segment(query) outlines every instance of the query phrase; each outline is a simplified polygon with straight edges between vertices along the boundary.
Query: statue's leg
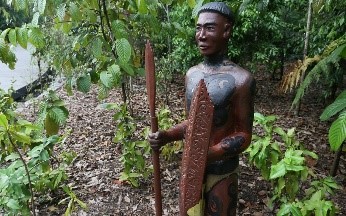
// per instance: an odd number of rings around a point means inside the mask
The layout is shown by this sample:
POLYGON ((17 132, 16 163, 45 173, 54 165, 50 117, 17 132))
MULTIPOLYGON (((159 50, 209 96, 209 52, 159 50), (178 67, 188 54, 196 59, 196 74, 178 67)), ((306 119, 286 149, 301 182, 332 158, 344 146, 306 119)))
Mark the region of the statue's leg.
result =
POLYGON ((237 205, 238 185, 238 174, 239 173, 235 172, 217 182, 212 186, 210 190, 206 192, 205 199, 206 200, 205 207, 205 216, 235 216, 236 214, 237 205))

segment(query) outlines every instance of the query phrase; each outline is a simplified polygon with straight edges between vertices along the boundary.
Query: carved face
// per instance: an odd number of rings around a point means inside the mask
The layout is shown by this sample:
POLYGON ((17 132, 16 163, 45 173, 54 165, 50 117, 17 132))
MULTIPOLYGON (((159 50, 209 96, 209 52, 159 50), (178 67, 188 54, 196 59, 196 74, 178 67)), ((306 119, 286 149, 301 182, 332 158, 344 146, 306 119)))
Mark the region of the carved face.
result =
POLYGON ((204 12, 199 15, 196 27, 196 31, 195 38, 199 49, 202 55, 210 57, 211 56, 218 55, 227 51, 227 45, 230 35, 231 25, 225 17, 217 13, 211 12, 204 12))

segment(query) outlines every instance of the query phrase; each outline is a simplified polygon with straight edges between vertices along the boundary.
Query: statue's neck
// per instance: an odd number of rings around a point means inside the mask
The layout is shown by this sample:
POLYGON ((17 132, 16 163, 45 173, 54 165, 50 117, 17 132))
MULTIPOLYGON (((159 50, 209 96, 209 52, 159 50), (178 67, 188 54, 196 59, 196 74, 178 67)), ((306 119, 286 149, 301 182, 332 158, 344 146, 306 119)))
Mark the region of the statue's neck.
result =
POLYGON ((205 55, 203 64, 206 66, 210 66, 213 67, 217 66, 221 66, 223 62, 226 58, 226 55, 223 53, 219 53, 221 54, 210 56, 206 56, 205 55))

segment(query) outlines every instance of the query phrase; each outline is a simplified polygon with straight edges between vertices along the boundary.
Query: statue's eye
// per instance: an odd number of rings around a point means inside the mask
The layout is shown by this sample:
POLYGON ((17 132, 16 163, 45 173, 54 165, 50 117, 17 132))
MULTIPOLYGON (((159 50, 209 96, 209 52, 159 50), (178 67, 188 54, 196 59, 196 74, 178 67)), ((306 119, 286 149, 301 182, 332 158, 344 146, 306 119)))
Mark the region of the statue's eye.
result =
POLYGON ((215 26, 208 26, 205 28, 209 31, 214 31, 215 30, 215 26))

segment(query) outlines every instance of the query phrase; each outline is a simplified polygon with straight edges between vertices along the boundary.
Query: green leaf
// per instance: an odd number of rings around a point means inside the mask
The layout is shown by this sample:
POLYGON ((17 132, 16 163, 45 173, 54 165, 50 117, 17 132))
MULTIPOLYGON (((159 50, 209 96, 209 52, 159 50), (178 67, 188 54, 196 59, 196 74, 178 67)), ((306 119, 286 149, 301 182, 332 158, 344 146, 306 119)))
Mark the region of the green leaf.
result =
POLYGON ((320 120, 323 121, 328 120, 328 119, 342 110, 346 108, 346 90, 342 92, 337 99, 324 110, 320 117, 320 120))
POLYGON ((5 39, 6 36, 11 29, 12 28, 8 28, 4 30, 1 32, 0 38, 5 39))
POLYGON ((344 141, 346 137, 346 116, 341 116, 333 122, 329 130, 328 139, 329 137, 329 142, 333 151, 337 151, 340 147, 341 145, 344 141))
POLYGON ((278 164, 271 166, 270 177, 270 179, 273 179, 278 178, 285 175, 286 173, 286 169, 285 165, 283 161, 280 161, 278 164))
POLYGON ((86 209, 87 209, 87 204, 81 201, 80 199, 76 198, 75 199, 75 200, 79 205, 81 208, 86 209))
POLYGON ((31 139, 30 136, 27 135, 21 132, 15 131, 14 130, 10 130, 10 133, 16 141, 28 144, 31 143, 31 139))
POLYGON ((37 0, 37 7, 38 11, 40 14, 44 14, 44 13, 46 6, 46 0, 37 0))
POLYGON ((33 28, 29 30, 28 34, 28 38, 29 42, 35 46, 35 47, 39 48, 43 48, 45 45, 44 35, 43 35, 42 31, 38 28, 33 28))
POLYGON ((118 62, 121 64, 119 64, 121 67, 128 75, 133 76, 134 76, 134 71, 131 65, 124 63, 118 62))
POLYGON ((38 25, 40 14, 39 12, 35 12, 32 19, 31 24, 34 26, 38 26, 38 25))
POLYGON ((66 114, 65 110, 61 109, 63 108, 57 107, 52 107, 48 112, 48 116, 53 120, 54 120, 55 123, 61 126, 61 125, 65 124, 66 121, 68 116, 66 114))
POLYGON ((136 0, 137 7, 140 14, 146 14, 148 11, 148 7, 145 0, 136 0))
POLYGON ((17 10, 26 10, 24 9, 28 8, 28 4, 27 0, 16 0, 14 5, 17 10))
POLYGON ((291 205, 292 204, 287 204, 285 203, 281 205, 279 210, 277 214, 277 216, 282 216, 286 215, 290 213, 291 205))
POLYGON ((71 2, 70 5, 70 13, 73 20, 74 21, 79 21, 83 18, 80 12, 80 8, 75 4, 77 3, 71 2))
POLYGON ((0 191, 2 191, 2 190, 7 188, 9 186, 10 182, 10 178, 5 174, 0 173, 0 191))
POLYGON ((70 21, 66 22, 66 20, 64 23, 63 21, 62 27, 62 31, 66 34, 68 34, 72 28, 72 22, 68 22, 70 21))
POLYGON ((113 20, 111 27, 112 27, 112 31, 115 33, 115 37, 116 39, 127 38, 129 37, 128 33, 126 29, 126 25, 120 20, 115 20, 114 22, 113 20))
POLYGON ((14 160, 20 158, 19 154, 17 153, 12 153, 6 157, 5 160, 5 161, 14 160))
POLYGON ((78 78, 77 81, 77 89, 82 92, 85 93, 89 92, 91 87, 91 78, 89 74, 85 74, 85 75, 78 78))
POLYGON ((109 73, 111 72, 106 71, 102 71, 100 74, 100 80, 102 84, 108 88, 111 88, 112 86, 112 74, 109 73))
POLYGON ((3 113, 0 113, 0 127, 3 127, 6 131, 8 128, 8 121, 6 117, 3 113))
POLYGON ((104 103, 99 106, 102 107, 104 109, 110 110, 115 109, 119 109, 119 105, 115 103, 104 103))
POLYGON ((107 70, 112 74, 115 75, 119 73, 120 71, 120 67, 118 65, 114 64, 110 66, 110 68, 109 66, 107 70))
POLYGON ((58 17, 60 22, 64 20, 65 14, 65 10, 66 4, 64 3, 60 5, 59 5, 57 9, 57 17, 58 17))
POLYGON ((54 135, 58 133, 59 129, 59 124, 57 124, 48 114, 45 119, 45 129, 48 136, 54 135))
POLYGON ((187 2, 190 8, 194 8, 196 5, 196 1, 194 0, 187 0, 187 2))
POLYGON ((99 87, 98 97, 99 99, 103 99, 107 97, 109 94, 110 89, 103 84, 102 83, 99 87))
POLYGON ((100 38, 96 38, 92 45, 92 47, 93 55, 97 58, 101 57, 102 53, 102 42, 100 38))
POLYGON ((316 153, 306 150, 304 150, 303 153, 305 155, 307 155, 314 159, 318 159, 318 155, 316 153))
POLYGON ((17 43, 16 30, 15 29, 11 29, 9 32, 8 36, 9 40, 12 45, 16 45, 17 43))
POLYGON ((17 200, 11 199, 9 199, 9 200, 6 205, 8 205, 6 206, 12 209, 16 210, 20 209, 20 206, 17 200))
POLYGON ((131 46, 127 39, 123 38, 116 40, 116 49, 119 59, 122 63, 126 63, 130 60, 131 54, 131 46))
POLYGON ((24 27, 20 28, 16 28, 16 32, 17 34, 16 38, 21 47, 23 47, 25 49, 27 48, 28 38, 28 32, 26 28, 24 27))
POLYGON ((4 62, 4 63, 8 64, 9 68, 14 69, 15 63, 16 61, 14 53, 11 51, 9 46, 2 37, 1 39, 0 37, 0 61, 4 62))
POLYGON ((291 212, 293 216, 303 216, 302 212, 295 206, 292 206, 290 210, 290 212, 291 212))

